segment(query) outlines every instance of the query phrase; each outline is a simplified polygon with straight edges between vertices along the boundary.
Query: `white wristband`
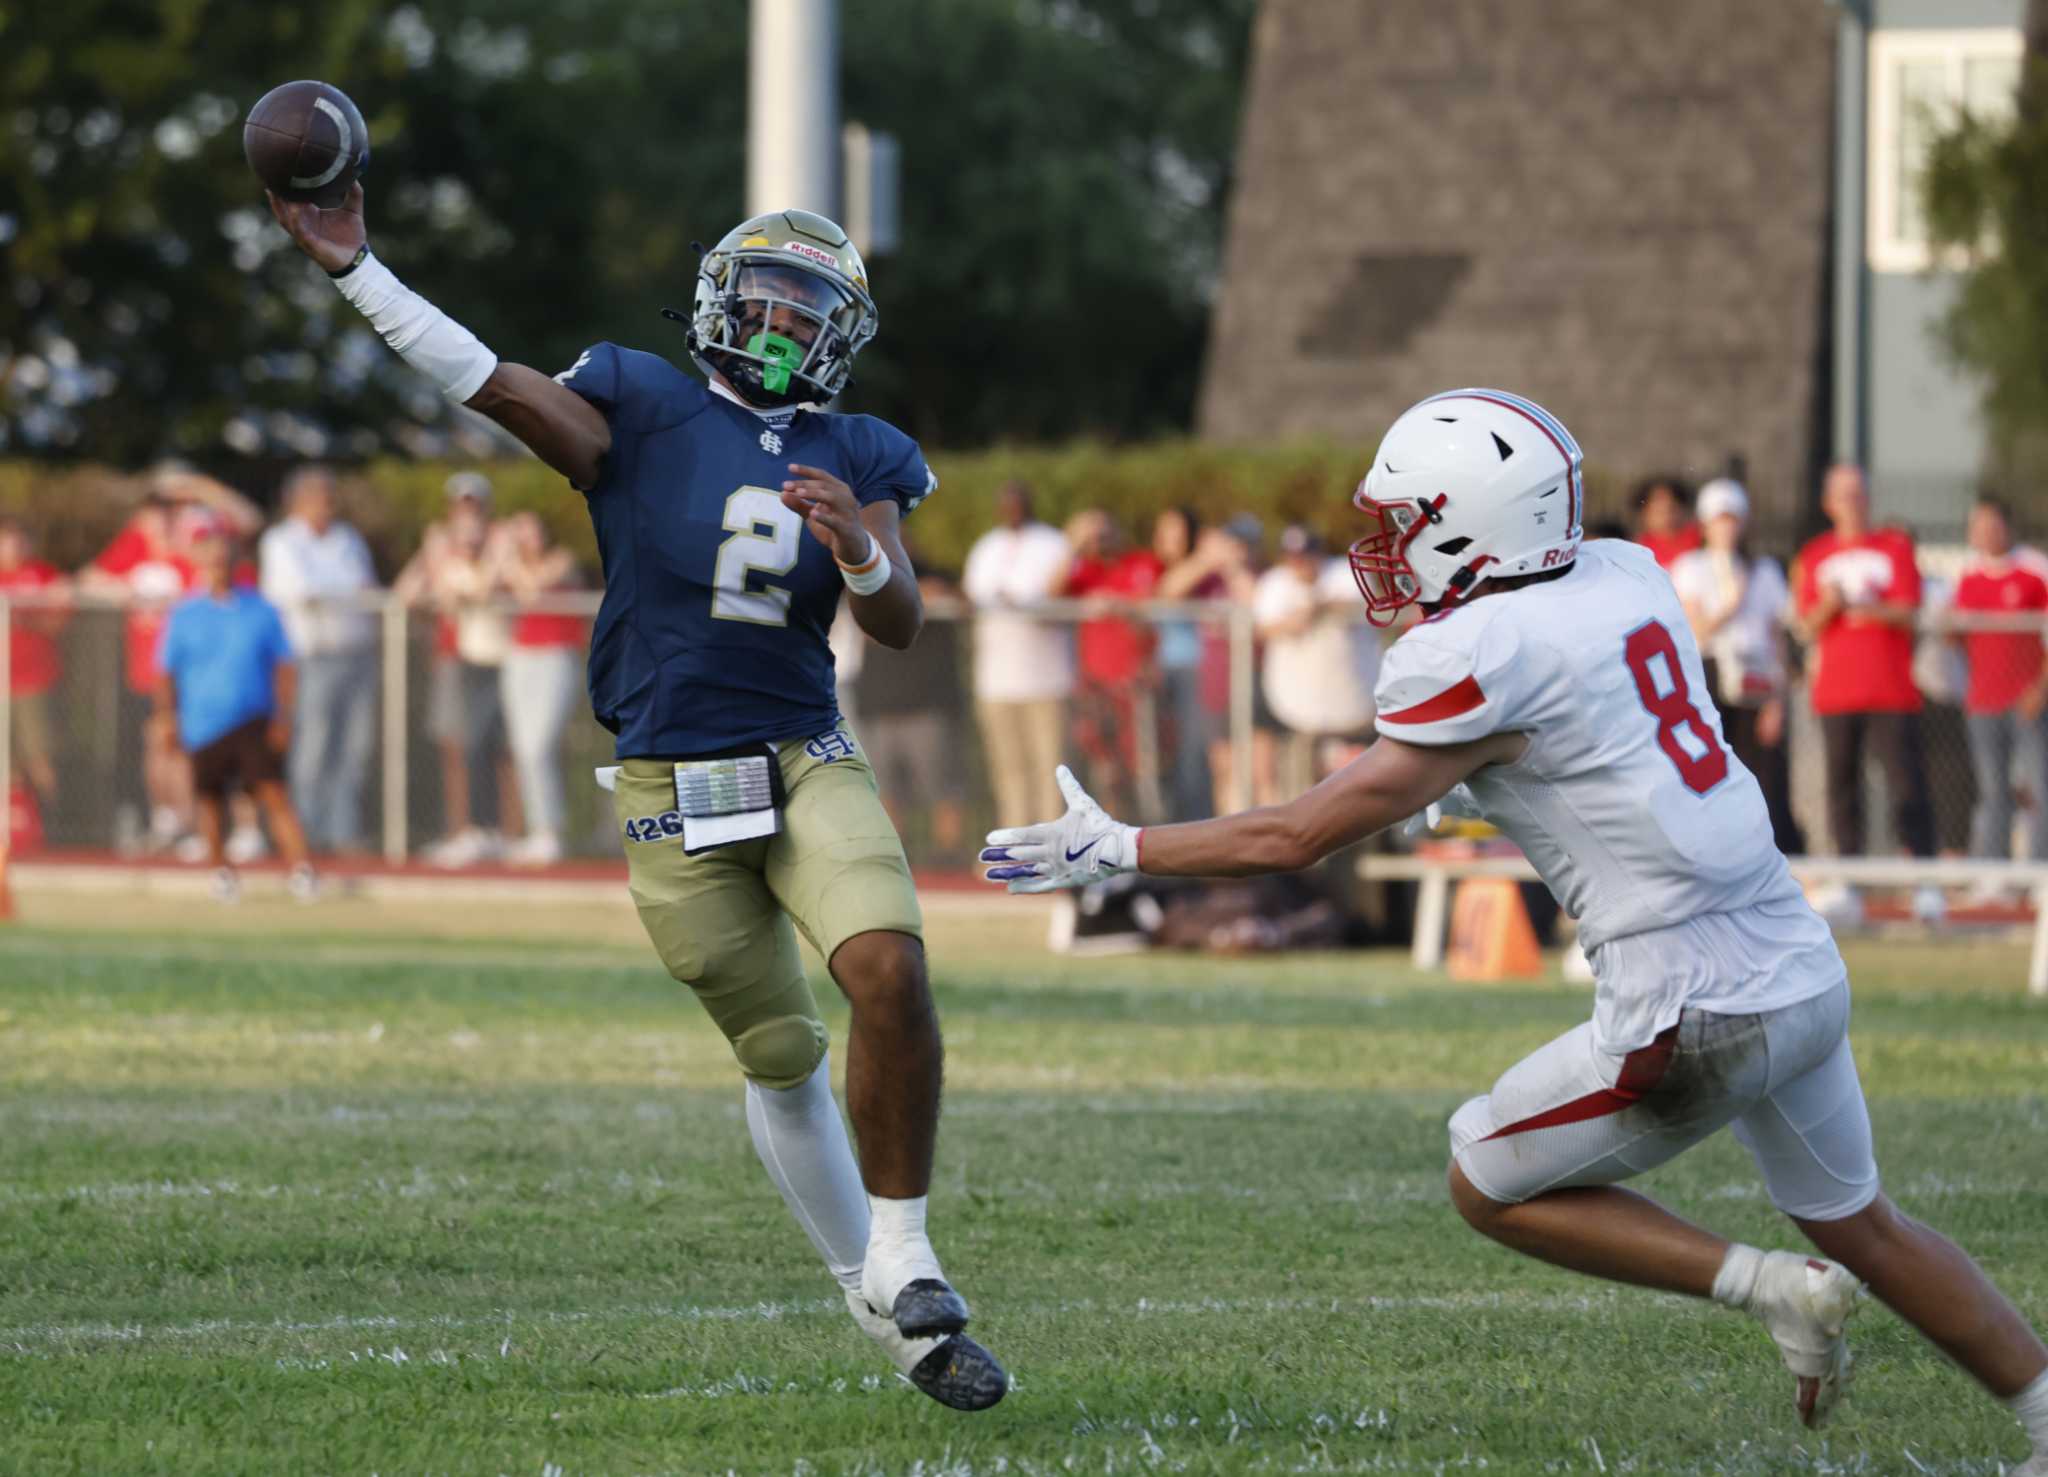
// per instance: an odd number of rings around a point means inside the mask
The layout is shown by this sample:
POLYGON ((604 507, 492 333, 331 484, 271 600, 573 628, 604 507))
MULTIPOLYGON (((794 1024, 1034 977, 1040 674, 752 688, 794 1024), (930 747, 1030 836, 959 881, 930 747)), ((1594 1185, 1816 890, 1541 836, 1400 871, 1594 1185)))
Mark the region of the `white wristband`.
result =
POLYGON ((887 586, 892 574, 892 567, 887 555, 877 539, 870 533, 870 556, 867 562, 857 567, 839 564, 842 577, 849 590, 858 595, 872 595, 887 586))
POLYGON ((344 298, 357 308, 405 361, 432 381, 448 399, 461 403, 475 395, 499 364, 498 357, 471 333, 417 293, 405 287, 386 266, 366 250, 357 265, 333 280, 344 298))

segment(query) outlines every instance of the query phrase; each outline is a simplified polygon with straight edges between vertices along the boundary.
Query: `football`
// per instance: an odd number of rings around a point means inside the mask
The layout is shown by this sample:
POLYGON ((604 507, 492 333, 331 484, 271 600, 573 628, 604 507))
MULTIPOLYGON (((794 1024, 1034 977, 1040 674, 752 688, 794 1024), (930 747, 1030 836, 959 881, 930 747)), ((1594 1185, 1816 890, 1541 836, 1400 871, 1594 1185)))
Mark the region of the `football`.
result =
POLYGON ((326 82, 303 80, 284 83, 259 98, 246 120, 243 140, 246 160, 261 181, 282 198, 330 207, 341 205, 351 185, 368 165, 370 152, 367 130, 360 112, 346 94, 326 82))

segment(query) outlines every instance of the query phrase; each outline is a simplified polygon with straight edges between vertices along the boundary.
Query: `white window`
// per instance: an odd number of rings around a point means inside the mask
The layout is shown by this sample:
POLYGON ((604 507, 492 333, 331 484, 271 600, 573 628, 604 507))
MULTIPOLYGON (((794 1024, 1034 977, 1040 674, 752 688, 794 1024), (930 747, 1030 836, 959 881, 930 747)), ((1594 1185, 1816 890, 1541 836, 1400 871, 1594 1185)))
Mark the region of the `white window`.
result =
POLYGON ((1969 30, 1886 30, 1873 33, 1869 46, 1866 249, 1869 266, 1877 272, 1915 272, 1936 265, 1928 244, 1921 180, 1932 138, 1965 110, 1981 118, 2007 117, 2014 108, 2024 44, 2019 29, 1982 28, 1969 30))

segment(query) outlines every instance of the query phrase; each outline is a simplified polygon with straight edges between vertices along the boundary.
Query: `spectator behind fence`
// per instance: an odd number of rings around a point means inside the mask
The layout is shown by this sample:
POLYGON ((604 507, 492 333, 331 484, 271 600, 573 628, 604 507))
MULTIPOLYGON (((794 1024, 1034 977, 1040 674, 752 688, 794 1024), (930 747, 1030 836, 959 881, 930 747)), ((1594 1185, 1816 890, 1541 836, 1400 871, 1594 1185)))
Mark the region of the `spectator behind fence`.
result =
POLYGON ((971 548, 963 577, 964 594, 977 609, 974 636, 974 688, 977 712, 1000 826, 1021 826, 1065 808, 1052 773, 1063 760, 1063 708, 1075 681, 1071 634, 1063 624, 1025 614, 1018 609, 1055 597, 1062 587, 1071 553, 1061 532, 1033 519, 1031 492, 1023 482, 1010 481, 996 495, 997 527, 984 534, 971 548))
MULTIPOLYGON (((2048 824, 2044 824, 2043 806, 2048 803, 2048 729, 2044 729, 2043 711, 2048 689, 2040 621, 2048 610, 2048 584, 2038 566, 2016 557, 2008 509, 2001 500, 1981 497, 1971 512, 1967 534, 1972 557, 1960 576, 1951 608, 1967 617, 2004 618, 2005 629, 1966 630, 1956 637, 1969 667, 1964 705, 1977 792, 1970 846, 1975 857, 2011 858, 2015 760, 2028 793, 2025 855, 2034 861, 2048 860, 2048 824)), ((1973 890, 1973 900, 1991 901, 2004 891, 1991 883, 1973 890)))
MULTIPOLYGON (((1821 503, 1834 528, 1810 541, 1799 554, 1798 605, 1801 630, 1813 645, 1812 705, 1822 727, 1826 756, 1829 824, 1837 854, 1853 857, 1865 853, 1863 759, 1868 745, 1885 770, 1897 841, 1915 856, 1931 856, 1934 838, 1922 736, 1918 720, 1922 700, 1913 678, 1914 636, 1922 594, 1912 538, 1902 529, 1871 527, 1867 484, 1861 467, 1843 462, 1827 470, 1821 503)), ((1817 891, 1814 905, 1837 920, 1860 916, 1860 899, 1854 889, 1836 886, 1817 891)), ((1915 893, 1915 913, 1937 918, 1943 906, 1939 889, 1924 886, 1915 893)))
MULTIPOLYGON (((1174 619, 1158 622, 1155 659, 1159 675, 1160 747, 1165 757, 1168 819, 1176 821, 1208 817, 1215 812, 1207 751, 1220 732, 1202 702, 1201 669, 1203 644, 1201 624, 1193 620, 1174 619)), ((1197 555, 1199 521, 1192 509, 1175 506, 1154 518, 1151 543, 1162 570, 1153 595, 1160 600, 1189 601, 1214 598, 1222 587, 1222 578, 1197 555)))
POLYGON ((15 518, 0 518, 0 598, 25 597, 27 603, 10 603, 8 620, 8 661, 10 790, 25 785, 33 797, 38 821, 56 799, 58 778, 50 710, 51 694, 61 678, 61 660, 56 638, 68 616, 65 600, 70 584, 54 566, 35 557, 31 532, 15 518))
POLYGON ((1314 783, 1326 769, 1323 740, 1363 738, 1371 729, 1375 713, 1372 695, 1379 667, 1380 643, 1370 626, 1354 618, 1359 614, 1358 588, 1347 561, 1328 559, 1317 535, 1305 525, 1291 524, 1280 534, 1280 560, 1258 580, 1254 596, 1254 619, 1264 647, 1260 680, 1268 708, 1295 737, 1295 761, 1294 788, 1314 783))
POLYGON ((1702 535, 1699 523, 1694 519, 1690 489, 1683 480, 1673 476, 1654 476, 1638 484, 1632 498, 1635 521, 1633 540, 1650 550, 1660 566, 1668 571, 1677 558, 1700 547, 1702 535))
POLYGON ((284 518, 264 533, 258 546, 262 594, 280 611, 296 658, 297 696, 288 766, 291 795, 312 850, 324 852, 357 852, 363 850, 364 789, 376 747, 378 621, 360 600, 379 586, 369 550, 357 530, 337 517, 335 480, 328 468, 310 465, 293 472, 283 487, 284 518))
MULTIPOLYGON (((520 611, 512 620, 511 643, 500 668, 504 720, 519 784, 527 834, 507 850, 506 859, 517 866, 544 866, 562 858, 566 807, 561 751, 562 736, 583 695, 587 636, 585 619, 572 611, 535 609, 520 611)), ((493 589, 523 603, 561 599, 583 585, 573 552, 552 542, 546 526, 530 511, 510 516, 492 531, 489 554, 493 589)))
MULTIPOLYGON (((1212 788, 1218 814, 1279 801, 1276 736, 1279 727, 1264 699, 1261 682, 1252 676, 1253 722, 1250 750, 1251 791, 1240 793, 1236 778, 1237 750, 1231 727, 1233 656, 1230 626, 1218 621, 1204 628, 1201 680, 1202 699, 1216 732, 1209 751, 1212 788)), ((1197 545, 1196 556, 1217 578, 1216 600, 1249 613, 1253 607, 1258 579, 1257 560, 1264 529, 1255 514, 1239 513, 1220 528, 1205 531, 1197 545)))
MULTIPOLYGON (((921 862, 956 863, 964 861, 965 822, 961 798, 966 787, 959 710, 963 687, 960 654, 963 625, 955 619, 928 618, 915 645, 903 651, 860 638, 864 653, 851 676, 841 663, 842 709, 850 685, 858 714, 858 734, 877 778, 882 800, 897 830, 909 841, 920 818, 929 817, 928 851, 917 856, 921 862)), ((929 568, 913 542, 906 537, 905 543, 926 606, 959 599, 960 589, 947 572, 929 568)))
POLYGON ((439 841, 425 850, 428 861, 455 868, 497 858, 504 853, 500 817, 510 811, 511 776, 506 762, 500 668, 511 643, 509 622, 503 613, 487 607, 492 581, 483 556, 490 529, 491 483, 481 473, 463 472, 452 475, 446 483, 447 515, 424 532, 421 548, 394 582, 394 592, 408 603, 429 603, 437 612, 428 704, 428 728, 441 758, 444 833, 439 841))
MULTIPOLYGON (((118 765, 125 806, 140 798, 148 818, 145 845, 151 851, 167 850, 177 842, 187 827, 190 804, 189 770, 180 751, 159 741, 161 730, 147 721, 156 684, 155 657, 169 603, 191 590, 195 575, 190 563, 175 547, 172 536, 173 503, 153 491, 129 518, 111 542, 78 576, 82 590, 127 602, 124 624, 123 688, 116 716, 118 765), (140 796, 125 789, 130 776, 140 778, 140 796)), ((117 836, 129 829, 117 823, 117 836)))
POLYGON ((206 860, 215 870, 215 896, 223 902, 239 898, 239 884, 224 845, 224 813, 229 790, 239 787, 250 793, 265 815, 275 842, 291 869, 288 883, 295 897, 310 899, 314 888, 304 837, 282 780, 296 685, 291 650, 279 612, 259 593, 233 584, 233 543, 224 525, 213 519, 193 530, 190 548, 199 574, 199 592, 176 605, 168 616, 157 655, 156 726, 189 757, 206 860))
MULTIPOLYGON (((1152 730, 1155 636, 1149 625, 1116 611, 1119 604, 1148 598, 1156 587, 1163 565, 1149 548, 1129 548, 1120 525, 1107 512, 1091 508, 1071 519, 1066 532, 1073 555, 1064 593, 1089 604, 1092 612, 1077 628, 1076 745, 1086 765, 1091 792, 1115 795, 1118 813, 1156 814, 1156 790, 1140 804, 1136 786, 1141 730, 1152 730)), ((1156 742, 1150 732, 1141 741, 1156 742)))
POLYGON ((1704 547, 1678 556, 1669 571, 1705 660, 1707 678, 1729 745, 1763 790, 1777 847, 1789 855, 1800 855, 1806 848, 1790 807, 1790 773, 1786 726, 1787 670, 1784 630, 1792 602, 1783 572, 1775 560, 1751 554, 1746 536, 1750 507, 1745 488, 1730 479, 1717 479, 1700 488, 1695 505, 1704 547))
MULTIPOLYGON (((115 834, 124 844, 130 827, 122 824, 118 808, 140 802, 149 819, 141 844, 156 852, 177 846, 189 826, 191 803, 189 763, 174 743, 165 744, 162 729, 148 721, 156 682, 155 656, 169 605, 196 587, 197 575, 188 550, 190 529, 217 519, 235 537, 251 536, 261 524, 261 511, 230 488, 172 461, 149 473, 145 498, 109 544, 79 575, 80 589, 124 602, 124 688, 116 719, 117 766, 124 790, 128 776, 139 780, 140 791, 128 790, 117 802, 115 834)), ((188 842, 190 855, 197 855, 196 842, 188 842)))

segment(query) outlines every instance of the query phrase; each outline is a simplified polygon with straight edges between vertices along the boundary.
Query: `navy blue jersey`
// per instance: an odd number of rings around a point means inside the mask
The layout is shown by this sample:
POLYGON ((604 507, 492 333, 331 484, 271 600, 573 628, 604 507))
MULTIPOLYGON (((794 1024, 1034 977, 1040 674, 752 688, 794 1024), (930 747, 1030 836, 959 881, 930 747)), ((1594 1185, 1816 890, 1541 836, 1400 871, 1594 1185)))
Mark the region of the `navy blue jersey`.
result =
POLYGON ((874 417, 803 411, 771 421, 725 399, 661 357, 600 342, 557 378, 606 414, 613 437, 597 483, 586 492, 607 585, 592 640, 588 687, 597 720, 616 735, 619 758, 681 756, 826 732, 837 720, 834 662, 826 639, 845 586, 830 552, 779 499, 792 461, 824 468, 849 484, 862 506, 891 497, 908 513, 936 483, 913 440, 874 417))

